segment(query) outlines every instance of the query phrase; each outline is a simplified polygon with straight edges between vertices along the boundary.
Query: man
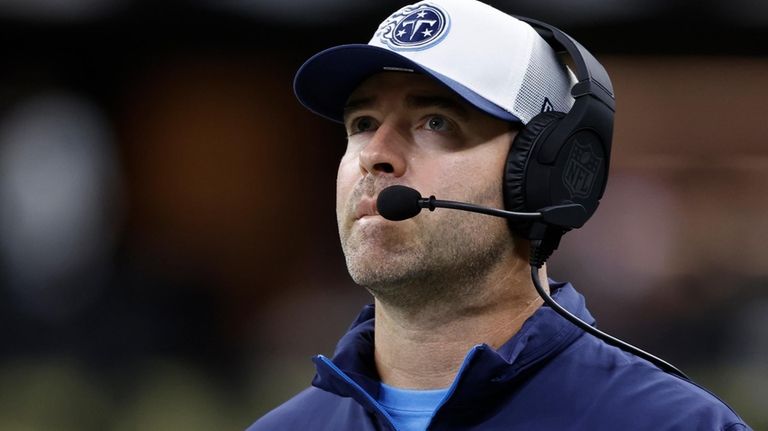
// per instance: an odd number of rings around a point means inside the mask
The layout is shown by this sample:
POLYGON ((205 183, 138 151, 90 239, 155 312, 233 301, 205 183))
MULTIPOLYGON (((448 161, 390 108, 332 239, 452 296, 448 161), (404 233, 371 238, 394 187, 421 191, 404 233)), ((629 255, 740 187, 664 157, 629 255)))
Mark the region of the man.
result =
MULTIPOLYGON (((445 209, 396 222, 385 219, 377 212, 377 195, 390 185, 407 185, 425 194, 497 208, 505 207, 503 178, 512 145, 522 145, 516 137, 542 111, 568 112, 574 103, 570 91, 575 78, 558 60, 552 48, 527 24, 475 0, 435 0, 404 7, 385 20, 367 46, 354 45, 332 48, 308 60, 296 76, 296 94, 314 112, 344 123, 348 136, 346 151, 339 165, 337 187, 337 222, 348 269, 354 281, 372 293, 375 304, 365 308, 338 345, 334 358, 316 357, 317 374, 310 387, 256 422, 249 430, 630 430, 746 430, 744 422, 716 397, 683 378, 664 372, 648 361, 604 342, 567 321, 542 302, 529 277, 530 243, 499 218, 445 209)), ((582 298, 570 284, 543 281, 543 286, 560 305, 583 320, 593 323, 582 298)), ((544 267, 538 277, 547 280, 544 267)))

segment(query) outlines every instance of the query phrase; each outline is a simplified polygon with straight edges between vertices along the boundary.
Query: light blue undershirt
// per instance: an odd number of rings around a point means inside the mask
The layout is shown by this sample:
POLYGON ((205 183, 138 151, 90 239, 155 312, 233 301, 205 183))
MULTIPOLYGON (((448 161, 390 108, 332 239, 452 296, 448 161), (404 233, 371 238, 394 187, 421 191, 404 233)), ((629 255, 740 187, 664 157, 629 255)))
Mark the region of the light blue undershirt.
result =
POLYGON ((381 383, 378 400, 379 403, 393 419, 395 427, 401 431, 425 431, 440 402, 444 399, 449 389, 419 390, 397 388, 381 383))

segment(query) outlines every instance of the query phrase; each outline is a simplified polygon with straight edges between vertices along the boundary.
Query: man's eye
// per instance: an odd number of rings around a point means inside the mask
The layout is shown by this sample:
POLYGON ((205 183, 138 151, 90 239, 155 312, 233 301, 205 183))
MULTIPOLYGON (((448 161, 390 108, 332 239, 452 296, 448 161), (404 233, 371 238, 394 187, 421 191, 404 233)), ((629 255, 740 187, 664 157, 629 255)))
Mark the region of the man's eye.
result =
POLYGON ((364 116, 356 119, 351 123, 349 133, 352 134, 360 133, 374 130, 376 127, 376 122, 372 117, 364 116))
POLYGON ((450 121, 444 117, 436 115, 429 117, 425 125, 427 129, 436 131, 441 132, 445 132, 450 131, 453 129, 452 125, 450 121))

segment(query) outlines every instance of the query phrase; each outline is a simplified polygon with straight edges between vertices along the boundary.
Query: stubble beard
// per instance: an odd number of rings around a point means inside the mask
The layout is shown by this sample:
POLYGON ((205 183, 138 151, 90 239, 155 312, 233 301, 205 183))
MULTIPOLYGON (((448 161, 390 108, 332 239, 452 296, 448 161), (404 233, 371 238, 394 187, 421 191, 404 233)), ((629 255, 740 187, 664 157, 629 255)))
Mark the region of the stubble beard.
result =
MULTIPOLYGON (((363 228, 343 225, 340 218, 340 237, 349 273, 354 281, 365 288, 379 301, 406 311, 471 307, 473 302, 482 302, 482 292, 478 292, 476 287, 484 282, 511 252, 514 246, 506 224, 503 220, 476 214, 450 210, 438 210, 437 212, 421 214, 409 222, 391 223, 363 228)), ((500 192, 496 188, 466 199, 473 202, 487 202, 488 196, 495 196, 500 192)))

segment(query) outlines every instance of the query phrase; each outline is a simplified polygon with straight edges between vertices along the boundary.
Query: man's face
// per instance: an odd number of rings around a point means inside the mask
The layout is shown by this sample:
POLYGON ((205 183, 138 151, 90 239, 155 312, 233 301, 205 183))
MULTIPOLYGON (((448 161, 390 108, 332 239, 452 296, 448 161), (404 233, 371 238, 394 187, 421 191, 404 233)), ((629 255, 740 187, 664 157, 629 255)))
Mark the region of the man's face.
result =
POLYGON ((350 274, 356 282, 382 294, 391 286, 436 284, 445 279, 457 281, 456 277, 481 276, 486 267, 493 264, 512 249, 512 239, 504 220, 486 216, 451 210, 424 211, 416 217, 400 222, 388 221, 377 214, 375 204, 379 192, 390 185, 401 184, 414 188, 424 196, 434 195, 439 199, 463 201, 499 208, 503 206, 501 182, 505 159, 515 133, 509 124, 485 114, 464 102, 449 90, 424 75, 398 72, 383 72, 364 81, 349 98, 345 112, 345 125, 348 136, 347 149, 340 163, 337 180, 337 218, 341 241, 350 274))

